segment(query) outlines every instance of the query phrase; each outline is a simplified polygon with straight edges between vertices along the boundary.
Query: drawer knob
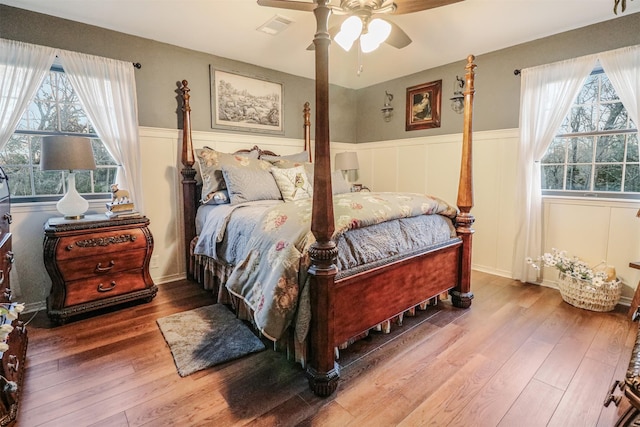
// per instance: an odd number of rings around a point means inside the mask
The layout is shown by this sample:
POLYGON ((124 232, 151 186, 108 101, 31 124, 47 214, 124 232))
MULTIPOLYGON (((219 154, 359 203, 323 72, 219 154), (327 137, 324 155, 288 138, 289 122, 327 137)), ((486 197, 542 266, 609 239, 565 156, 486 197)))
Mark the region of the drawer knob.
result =
POLYGON ((101 282, 98 286, 98 289, 97 287, 98 292, 107 292, 112 291, 115 287, 117 282, 113 281, 109 284, 109 287, 103 287, 103 285, 101 282))
POLYGON ((98 263, 95 269, 95 272, 100 273, 107 272, 111 270, 115 265, 115 263, 112 259, 109 263, 109 265, 105 267, 102 267, 102 263, 98 263))
POLYGON ((7 260, 10 264, 13 264, 14 262, 14 255, 13 251, 8 251, 5 256, 7 260))
POLYGON ((3 217, 7 222, 8 224, 12 224, 12 217, 11 213, 5 213, 3 216, 3 217))

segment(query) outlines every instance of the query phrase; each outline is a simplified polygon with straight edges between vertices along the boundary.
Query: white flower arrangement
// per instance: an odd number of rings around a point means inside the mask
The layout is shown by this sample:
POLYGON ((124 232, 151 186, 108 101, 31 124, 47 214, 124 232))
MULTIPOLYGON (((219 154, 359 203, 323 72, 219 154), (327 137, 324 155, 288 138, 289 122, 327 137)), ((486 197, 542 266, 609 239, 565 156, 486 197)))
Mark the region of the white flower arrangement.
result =
MULTIPOLYGON (((7 341, 8 336, 14 329, 12 323, 25 308, 24 304, 20 303, 0 303, 0 359, 2 359, 3 355, 9 348, 7 341)), ((5 392, 16 392, 18 388, 16 381, 10 381, 1 375, 0 376, 0 383, 5 383, 3 388, 5 392)))
MULTIPOLYGON (((554 248, 551 253, 545 253, 534 260, 530 257, 526 257, 526 262, 531 265, 534 269, 540 271, 541 267, 554 267, 561 273, 574 278, 590 282, 595 286, 599 286, 608 283, 618 282, 615 276, 615 270, 613 270, 613 275, 605 269, 595 269, 591 267, 586 263, 577 257, 570 257, 566 251, 560 251, 554 248)), ((597 267, 606 263, 602 262, 597 267)))

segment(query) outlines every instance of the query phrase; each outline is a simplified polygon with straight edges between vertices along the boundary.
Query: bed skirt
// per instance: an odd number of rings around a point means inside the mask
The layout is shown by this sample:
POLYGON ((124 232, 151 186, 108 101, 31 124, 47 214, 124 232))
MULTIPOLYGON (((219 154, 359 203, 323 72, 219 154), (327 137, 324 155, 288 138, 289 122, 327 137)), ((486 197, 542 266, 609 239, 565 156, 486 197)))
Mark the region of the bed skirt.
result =
MULTIPOLYGON (((232 307, 238 318, 254 325, 254 330, 259 331, 253 320, 252 309, 240 298, 230 293, 224 286, 234 267, 204 255, 195 255, 194 250, 198 237, 196 236, 192 241, 190 247, 190 256, 189 275, 206 289, 211 291, 216 297, 217 302, 232 307)), ((398 315, 379 324, 370 330, 353 337, 335 348, 336 359, 339 359, 339 351, 345 349, 351 344, 368 336, 370 331, 375 331, 385 333, 390 333, 393 324, 401 326, 405 316, 415 316, 416 311, 425 311, 428 306, 435 305, 441 300, 446 300, 449 296, 445 293, 427 300, 398 315)), ((285 352, 289 360, 294 360, 305 368, 307 357, 307 343, 299 341, 295 338, 293 328, 289 328, 287 335, 273 344, 274 350, 285 352)))

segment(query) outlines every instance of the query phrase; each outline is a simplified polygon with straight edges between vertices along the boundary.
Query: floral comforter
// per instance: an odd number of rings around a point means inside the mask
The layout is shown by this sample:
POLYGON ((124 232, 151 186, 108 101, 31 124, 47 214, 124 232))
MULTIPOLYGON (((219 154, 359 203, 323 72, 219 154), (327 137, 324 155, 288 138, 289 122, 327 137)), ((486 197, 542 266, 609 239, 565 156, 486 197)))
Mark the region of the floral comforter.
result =
MULTIPOLYGON (((245 301, 254 312, 254 322, 264 335, 273 340, 278 340, 295 317, 297 338, 301 342, 307 334, 310 315, 307 276, 308 258, 305 253, 315 239, 310 230, 311 210, 311 198, 276 205, 267 209, 259 219, 246 246, 245 254, 240 257, 226 284, 228 290, 245 301)), ((335 239, 347 230, 365 227, 391 220, 428 214, 438 214, 452 218, 458 213, 456 208, 437 198, 413 193, 373 193, 361 192, 334 195, 335 239)))

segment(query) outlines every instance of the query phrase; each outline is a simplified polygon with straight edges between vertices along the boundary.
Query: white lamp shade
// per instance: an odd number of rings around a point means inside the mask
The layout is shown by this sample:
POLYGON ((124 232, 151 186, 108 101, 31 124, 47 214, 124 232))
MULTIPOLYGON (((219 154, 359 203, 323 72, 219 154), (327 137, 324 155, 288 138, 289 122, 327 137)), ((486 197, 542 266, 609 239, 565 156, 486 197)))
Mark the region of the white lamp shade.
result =
POLYGON ((355 170, 359 169, 359 164, 357 154, 356 152, 343 152, 341 153, 337 153, 335 157, 335 170, 340 170, 344 171, 351 170, 355 170))
POLYGON ((90 139, 85 137, 67 136, 47 136, 42 138, 42 144, 40 166, 40 170, 91 170, 96 169, 95 161, 90 139))

